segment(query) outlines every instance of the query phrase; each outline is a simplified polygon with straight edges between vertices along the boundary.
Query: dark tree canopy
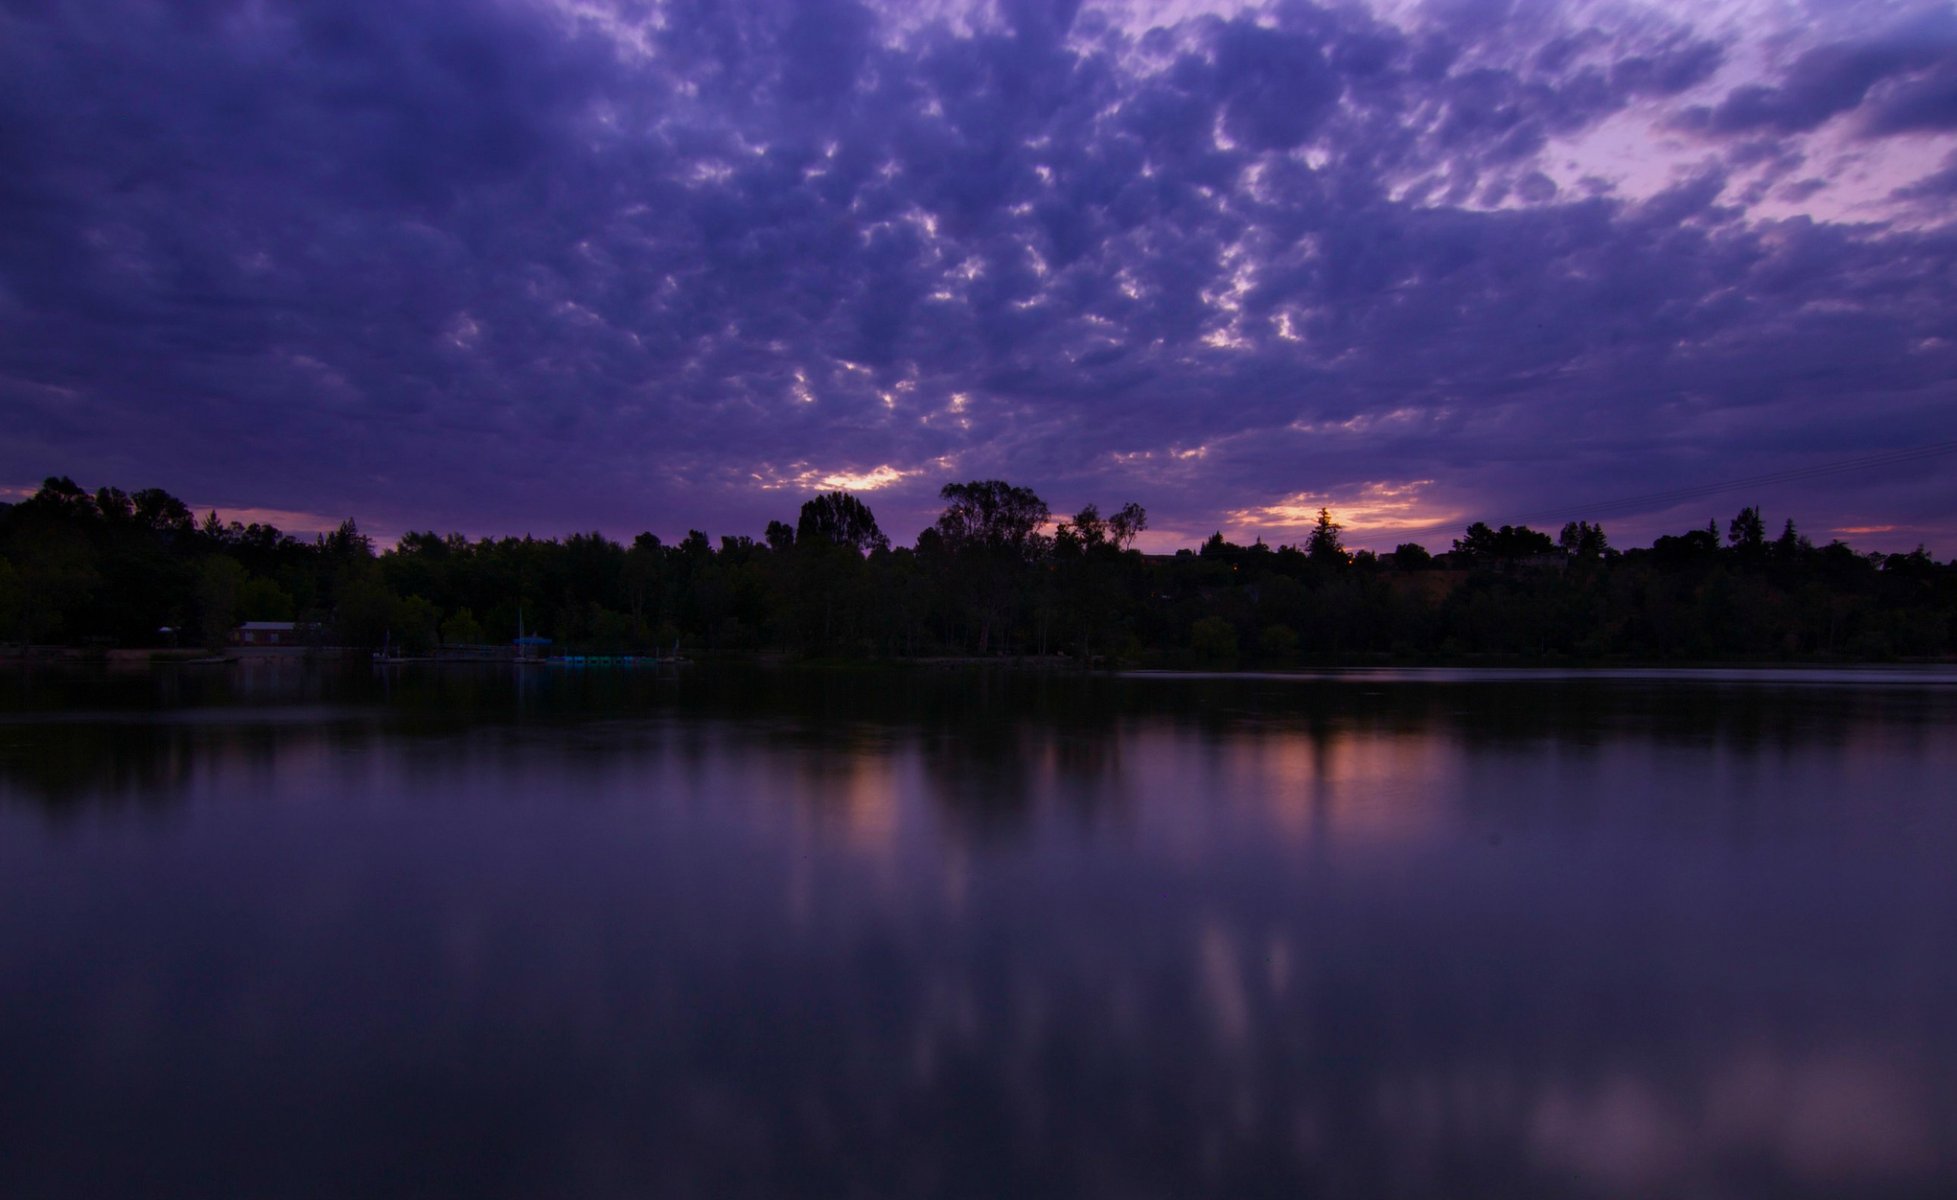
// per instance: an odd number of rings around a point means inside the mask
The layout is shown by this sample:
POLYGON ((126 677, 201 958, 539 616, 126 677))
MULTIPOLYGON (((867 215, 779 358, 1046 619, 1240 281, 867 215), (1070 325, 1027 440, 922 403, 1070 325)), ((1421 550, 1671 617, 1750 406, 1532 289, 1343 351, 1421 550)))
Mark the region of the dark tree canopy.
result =
POLYGON ((1417 570, 1433 565, 1433 556, 1425 547, 1417 543, 1402 543, 1396 546, 1390 557, 1397 567, 1409 570, 1417 570))
POLYGON ((1734 548, 1747 553, 1758 553, 1763 549, 1765 541, 1765 523, 1758 508, 1752 505, 1741 509, 1728 525, 1728 541, 1734 548))
POLYGON ((803 505, 798 529, 774 520, 761 538, 690 531, 672 546, 648 531, 623 544, 596 530, 547 539, 410 532, 382 551, 352 522, 303 542, 268 526, 199 518, 167 492, 85 488, 57 476, 31 497, 0 509, 0 655, 53 644, 65 654, 112 646, 178 648, 228 643, 240 621, 296 621, 312 644, 355 652, 385 644, 412 654, 540 634, 568 653, 773 651, 815 657, 1062 653, 1081 663, 1288 664, 1353 656, 1624 660, 1939 658, 1957 652, 1957 565, 1914 553, 1865 555, 1838 541, 1817 548, 1789 522, 1770 543, 1759 510, 1747 509, 1729 546, 1716 522, 1621 553, 1589 521, 1567 523, 1557 539, 1524 526, 1473 525, 1440 557, 1411 542, 1384 556, 1346 552, 1328 509, 1298 545, 1233 544, 1217 533, 1196 552, 1149 556, 1130 548, 1148 517, 1136 503, 1111 515, 1088 503, 1046 535, 1047 506, 1032 490, 989 479, 946 486, 944 513, 908 547, 889 548, 866 505, 834 492, 803 505))
POLYGON ((1059 526, 1055 535, 1057 542, 1089 553, 1104 546, 1125 551, 1137 536, 1147 528, 1147 513, 1140 504, 1131 502, 1125 505, 1111 517, 1103 519, 1097 505, 1089 503, 1072 518, 1059 526))
POLYGON ((1609 551, 1608 539, 1601 525, 1593 525, 1586 521, 1568 522, 1562 527, 1557 543, 1564 552, 1577 559, 1599 559, 1609 551))
POLYGON ((945 485, 939 496, 949 503, 934 526, 952 553, 980 550, 1027 556, 1037 547, 1038 531, 1051 515, 1046 503, 1029 488, 1014 486, 998 479, 945 485))
POLYGON ((1305 550, 1308 559, 1321 564, 1342 565, 1348 561, 1348 555, 1342 540, 1343 526, 1331 519, 1328 508, 1321 507, 1314 526, 1307 538, 1305 550))
MULTIPOLYGON (((818 543, 847 547, 860 554, 888 548, 888 539, 880 530, 870 509, 854 496, 840 490, 816 496, 802 506, 794 536, 796 542, 805 546, 818 543)), ((775 545, 776 533, 771 525, 769 544, 775 545)))
POLYGON ((1512 560, 1556 553, 1557 544, 1548 534, 1523 526, 1502 525, 1499 530, 1491 529, 1485 522, 1475 522, 1468 527, 1464 537, 1453 542, 1454 551, 1477 561, 1512 560))

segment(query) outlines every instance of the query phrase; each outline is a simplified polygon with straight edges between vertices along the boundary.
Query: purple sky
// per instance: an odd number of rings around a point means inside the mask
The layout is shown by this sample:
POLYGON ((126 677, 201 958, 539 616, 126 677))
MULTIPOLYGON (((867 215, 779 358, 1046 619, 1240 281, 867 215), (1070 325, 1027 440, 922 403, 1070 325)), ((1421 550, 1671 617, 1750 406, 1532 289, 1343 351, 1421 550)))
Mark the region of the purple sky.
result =
POLYGON ((900 542, 930 520, 943 482, 997 476, 1035 487, 1058 511, 1139 500, 1151 511, 1150 549, 1192 543, 1213 530, 1292 542, 1322 502, 1348 525, 1353 545, 1444 544, 1468 522, 1600 517, 1621 545, 1728 516, 1746 502, 1862 548, 1957 550, 1957 453, 1783 479, 1677 502, 1680 490, 1842 464, 1957 439, 1957 9, 1946 3, 1114 5, 617 2, 0 0, 0 490, 30 488, 44 475, 171 490, 193 503, 308 530, 350 514, 374 531, 756 533, 822 487, 856 489, 900 542))

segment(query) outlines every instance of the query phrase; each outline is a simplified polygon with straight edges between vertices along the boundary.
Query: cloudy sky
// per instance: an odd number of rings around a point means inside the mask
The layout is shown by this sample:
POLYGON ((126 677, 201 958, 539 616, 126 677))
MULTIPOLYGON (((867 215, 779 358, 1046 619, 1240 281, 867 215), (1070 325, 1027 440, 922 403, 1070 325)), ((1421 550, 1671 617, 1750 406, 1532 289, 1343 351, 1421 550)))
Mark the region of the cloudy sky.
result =
POLYGON ((943 482, 997 476, 1033 486, 1058 510, 1142 501, 1160 549, 1223 531, 1290 542, 1322 503, 1365 545, 1444 541, 1466 522, 1600 518, 1625 545, 1757 502, 1823 540, 1956 553, 1957 428, 1957 9, 1946 3, 1396 3, 1366 4, 713 2, 709 0, 0 0, 0 489, 67 473, 86 485, 163 486, 193 502, 306 530, 350 514, 375 531, 755 533, 823 487, 856 489, 900 541, 928 522, 943 482))

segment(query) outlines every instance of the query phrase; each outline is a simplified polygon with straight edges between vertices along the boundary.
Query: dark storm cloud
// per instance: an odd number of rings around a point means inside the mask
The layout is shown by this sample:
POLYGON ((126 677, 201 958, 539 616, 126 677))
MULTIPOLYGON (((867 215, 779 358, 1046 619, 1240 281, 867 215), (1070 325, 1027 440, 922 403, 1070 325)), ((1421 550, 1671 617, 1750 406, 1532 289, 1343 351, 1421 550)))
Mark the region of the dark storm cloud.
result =
MULTIPOLYGON (((1799 132, 1855 110, 1870 136, 1947 129, 1949 43, 1820 46, 1674 120, 1715 136, 1726 157, 1643 199, 1563 176, 1550 151, 1618 116, 1702 96, 1731 48, 1652 18, 1606 27, 1472 5, 1409 27, 1299 4, 1145 31, 1071 4, 1009 3, 976 25, 909 29, 851 2, 624 5, 600 21, 545 6, 335 3, 17 9, 0 19, 0 397, 11 432, 0 465, 18 483, 52 470, 223 501, 471 528, 757 529, 828 475, 915 472, 872 500, 902 537, 946 478, 1000 474, 1035 484, 1059 506, 1143 498, 1164 528, 1200 528, 1299 491, 1348 496, 1370 481, 1432 480, 1431 495, 1484 515, 1737 474, 1928 435, 1954 369, 1951 229, 1758 217, 1749 206, 1798 193, 1799 132)), ((1949 496, 1922 482, 1889 502, 1948 520, 1949 496)), ((1942 194, 1932 176, 1901 186, 1920 211, 1942 194)))

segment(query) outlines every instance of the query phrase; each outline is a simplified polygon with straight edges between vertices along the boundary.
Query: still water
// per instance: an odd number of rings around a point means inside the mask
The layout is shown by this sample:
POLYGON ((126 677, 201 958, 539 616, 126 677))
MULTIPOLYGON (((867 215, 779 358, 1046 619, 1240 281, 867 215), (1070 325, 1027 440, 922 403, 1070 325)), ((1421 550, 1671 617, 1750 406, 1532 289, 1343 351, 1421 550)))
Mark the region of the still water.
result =
POLYGON ((608 673, 485 668, 346 675, 257 666, 116 676, 0 678, 0 1196, 884 1197, 1913 1197, 1957 1194, 1957 674, 1929 672, 1541 675, 1414 672, 1305 679, 1033 676, 961 671, 608 673))

